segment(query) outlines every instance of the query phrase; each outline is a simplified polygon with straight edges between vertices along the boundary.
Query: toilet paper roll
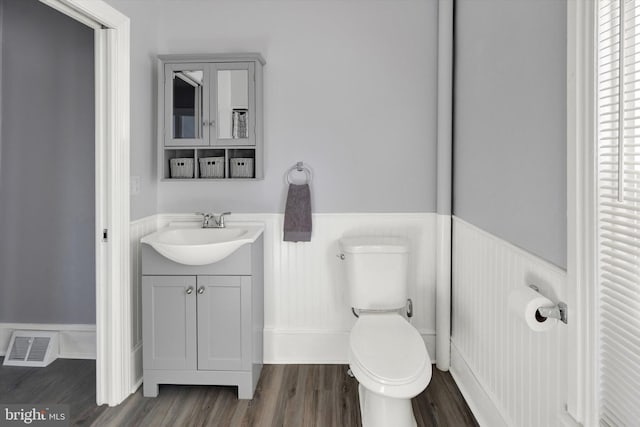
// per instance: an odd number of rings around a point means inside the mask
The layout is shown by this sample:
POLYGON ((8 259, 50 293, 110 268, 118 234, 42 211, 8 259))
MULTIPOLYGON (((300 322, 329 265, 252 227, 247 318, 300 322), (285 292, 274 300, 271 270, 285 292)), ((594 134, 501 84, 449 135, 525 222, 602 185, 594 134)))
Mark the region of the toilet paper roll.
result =
POLYGON ((530 287, 522 287, 513 291, 509 294, 508 303, 509 310, 526 323, 529 328, 534 331, 541 332, 547 331, 553 328, 557 322, 557 319, 541 317, 537 311, 538 307, 554 307, 555 305, 552 301, 546 298, 530 287))

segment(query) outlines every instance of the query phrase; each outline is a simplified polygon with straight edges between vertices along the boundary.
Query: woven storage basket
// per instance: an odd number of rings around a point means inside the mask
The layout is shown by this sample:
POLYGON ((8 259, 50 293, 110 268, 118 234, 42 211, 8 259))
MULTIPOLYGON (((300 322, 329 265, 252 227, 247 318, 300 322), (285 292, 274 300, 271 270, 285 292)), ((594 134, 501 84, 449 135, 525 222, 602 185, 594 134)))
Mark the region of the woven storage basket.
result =
POLYGON ((171 178, 194 178, 194 158, 171 158, 170 161, 170 168, 171 178))
POLYGON ((233 178, 253 178, 254 174, 254 158, 231 158, 230 161, 230 176, 233 178))
POLYGON ((199 159, 200 177, 203 178, 224 178, 224 169, 225 157, 203 157, 199 159))

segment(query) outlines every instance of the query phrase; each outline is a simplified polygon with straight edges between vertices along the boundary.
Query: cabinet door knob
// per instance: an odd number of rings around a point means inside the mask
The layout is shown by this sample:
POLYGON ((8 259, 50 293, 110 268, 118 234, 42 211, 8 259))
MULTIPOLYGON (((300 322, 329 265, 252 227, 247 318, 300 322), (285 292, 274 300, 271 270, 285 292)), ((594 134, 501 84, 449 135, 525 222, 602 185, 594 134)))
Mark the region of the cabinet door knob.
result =
POLYGON ((198 294, 203 294, 205 292, 205 288, 203 287, 202 287, 198 289, 198 294))
POLYGON ((209 123, 210 126, 215 127, 215 120, 211 120, 209 123))
POLYGON ((188 295, 192 294, 193 290, 193 288, 192 287, 188 287, 186 291, 186 294, 190 294, 188 295))

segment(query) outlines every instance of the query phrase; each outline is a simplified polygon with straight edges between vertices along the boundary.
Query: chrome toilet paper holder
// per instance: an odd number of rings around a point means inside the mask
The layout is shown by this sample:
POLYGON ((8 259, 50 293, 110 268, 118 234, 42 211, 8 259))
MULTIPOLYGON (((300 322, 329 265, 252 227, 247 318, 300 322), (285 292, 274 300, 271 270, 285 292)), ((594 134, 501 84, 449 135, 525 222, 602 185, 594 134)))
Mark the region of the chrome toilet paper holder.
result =
MULTIPOLYGON (((566 324, 568 323, 568 307, 566 303, 562 302, 558 302, 554 307, 539 307, 536 314, 543 318, 554 318, 559 320, 566 324)), ((529 285, 529 287, 539 293, 539 288, 535 285, 529 285)))

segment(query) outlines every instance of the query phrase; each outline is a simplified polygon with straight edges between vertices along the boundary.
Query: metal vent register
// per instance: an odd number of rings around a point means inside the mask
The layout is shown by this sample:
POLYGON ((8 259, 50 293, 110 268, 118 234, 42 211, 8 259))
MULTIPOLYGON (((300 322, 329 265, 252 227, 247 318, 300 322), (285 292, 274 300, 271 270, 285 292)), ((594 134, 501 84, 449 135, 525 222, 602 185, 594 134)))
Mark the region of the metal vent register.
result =
POLYGON ((44 331, 36 331, 20 330, 13 332, 6 352, 3 365, 12 366, 20 366, 43 367, 47 366, 58 357, 58 332, 44 331))

